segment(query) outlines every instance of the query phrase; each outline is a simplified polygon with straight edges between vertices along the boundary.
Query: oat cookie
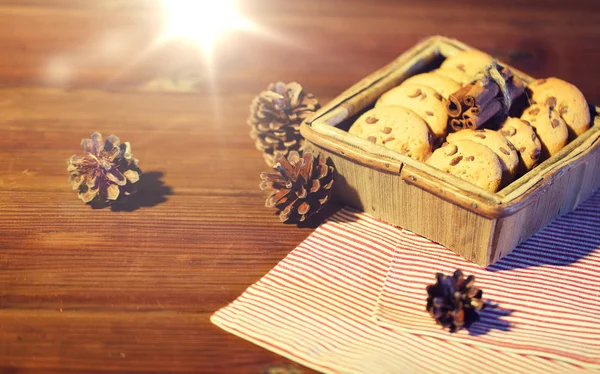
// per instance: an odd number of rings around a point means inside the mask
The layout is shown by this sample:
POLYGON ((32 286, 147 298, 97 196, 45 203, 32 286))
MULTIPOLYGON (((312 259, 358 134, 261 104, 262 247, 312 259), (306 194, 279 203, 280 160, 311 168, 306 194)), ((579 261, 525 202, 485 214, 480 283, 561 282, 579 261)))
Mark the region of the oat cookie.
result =
POLYGON ((542 159, 545 159, 559 152, 568 142, 568 130, 567 126, 556 109, 550 106, 541 104, 534 104, 525 110, 521 117, 521 119, 529 122, 534 129, 542 145, 542 159))
POLYGON ((492 150, 499 158, 503 173, 502 186, 506 186, 513 181, 516 175, 519 163, 519 157, 513 145, 500 133, 489 129, 482 129, 474 130, 466 129, 448 135, 447 140, 449 142, 453 142, 459 140, 470 140, 486 146, 492 150))
POLYGON ((437 92, 446 100, 449 96, 449 95, 455 92, 461 88, 461 85, 456 81, 450 78, 443 75, 437 74, 434 72, 424 73, 415 75, 411 77, 404 81, 401 85, 413 84, 422 85, 429 87, 433 89, 437 92))
POLYGON ((433 152, 432 156, 427 161, 428 164, 441 170, 459 177, 470 183, 496 193, 501 184, 502 176, 502 168, 499 159, 495 153, 486 146, 470 140, 458 140, 451 143, 447 143, 433 152))
POLYGON ((537 136, 533 127, 527 121, 516 118, 509 117, 505 121, 499 128, 499 132, 514 146, 518 153, 520 161, 519 165, 518 174, 523 174, 535 167, 540 159, 541 151, 541 143, 537 136))
POLYGON ((418 114, 428 125, 437 142, 444 138, 446 133, 448 118, 445 102, 439 98, 436 91, 424 85, 408 84, 403 85, 396 87, 385 93, 381 96, 375 105, 377 107, 392 105, 398 105, 409 109, 418 114))
MULTIPOLYGON (((470 50, 466 51, 462 51, 453 56, 448 57, 441 65, 439 69, 450 71, 459 71, 462 73, 467 77, 467 81, 461 81, 460 83, 465 84, 470 83, 479 72, 483 71, 485 67, 494 61, 493 57, 483 52, 475 50, 470 50)), ((462 74, 457 74, 461 76, 462 74)))
POLYGON ((397 152, 404 154, 416 160, 424 161, 431 155, 432 149, 433 138, 425 121, 412 111, 406 108, 399 106, 384 106, 373 108, 359 117, 349 130, 349 133, 366 139, 376 144, 382 145, 397 152))
POLYGON ((590 125, 591 119, 589 107, 582 92, 575 86, 556 77, 536 80, 527 86, 531 94, 531 100, 536 103, 543 104, 554 107, 565 122, 569 130, 569 138, 572 139, 586 131, 590 125))

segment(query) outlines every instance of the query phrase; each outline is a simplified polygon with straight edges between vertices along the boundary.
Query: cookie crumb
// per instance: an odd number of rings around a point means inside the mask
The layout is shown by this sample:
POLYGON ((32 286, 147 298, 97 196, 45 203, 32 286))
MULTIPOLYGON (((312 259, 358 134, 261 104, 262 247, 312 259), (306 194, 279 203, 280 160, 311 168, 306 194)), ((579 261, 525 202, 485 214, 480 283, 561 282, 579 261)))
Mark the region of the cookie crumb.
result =
POLYGON ((427 98, 427 94, 423 92, 421 96, 421 100, 420 98, 421 101, 427 98))
POLYGON ((374 117, 367 117, 366 119, 366 123, 369 124, 373 124, 379 121, 378 120, 378 119, 374 117))
POLYGON ((467 72, 466 71, 464 64, 460 64, 456 66, 457 69, 463 72, 467 72))
POLYGON ((526 149, 525 147, 521 147, 518 151, 521 153, 523 153, 527 150, 526 149))
POLYGON ((371 136, 367 138, 369 139, 368 140, 374 143, 376 143, 377 139, 376 137, 372 136, 371 136))
POLYGON ((530 115, 534 115, 534 116, 538 114, 540 111, 540 109, 539 108, 535 108, 531 110, 527 113, 530 115))
POLYGON ((477 134, 473 135, 475 136, 482 139, 486 139, 486 136, 483 134, 477 134))
POLYGON ((388 137, 387 139, 383 140, 383 144, 387 144, 385 143, 395 140, 395 138, 393 137, 388 137))
POLYGON ((443 101, 443 97, 437 92, 435 92, 434 95, 434 97, 440 101, 443 101))
POLYGON ((502 153, 506 155, 510 155, 510 152, 506 149, 504 147, 500 147, 500 149, 499 149, 502 153))
POLYGON ((434 116, 434 113, 430 111, 426 111, 425 113, 429 116, 434 116))
POLYGON ((381 130, 384 134, 390 134, 392 132, 392 128, 388 127, 386 127, 381 130))
POLYGON ((557 128, 560 124, 560 123, 555 117, 551 122, 552 128, 557 128))
POLYGON ((474 156, 469 156, 464 160, 469 161, 474 161, 475 157, 474 159, 474 156))

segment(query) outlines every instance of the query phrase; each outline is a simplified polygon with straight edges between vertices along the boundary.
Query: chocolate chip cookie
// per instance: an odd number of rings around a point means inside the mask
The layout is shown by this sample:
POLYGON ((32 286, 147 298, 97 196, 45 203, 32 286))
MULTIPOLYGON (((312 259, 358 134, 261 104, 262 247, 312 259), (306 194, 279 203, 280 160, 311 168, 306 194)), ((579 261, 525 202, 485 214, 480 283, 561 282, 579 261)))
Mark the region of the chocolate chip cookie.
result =
POLYGON ((519 158, 515 148, 513 146, 503 135, 495 131, 487 129, 482 129, 474 130, 466 129, 448 135, 447 141, 451 143, 458 140, 470 140, 486 146, 492 150, 499 158, 503 173, 502 182, 502 186, 506 186, 513 181, 516 175, 519 163, 519 158))
POLYGON ((435 90, 427 86, 414 84, 405 84, 396 87, 385 93, 381 96, 374 107, 391 106, 389 105, 402 106, 411 110, 419 115, 428 125, 433 135, 438 142, 445 137, 448 119, 445 102, 435 90))
POLYGON ((429 73, 424 73, 413 76, 404 81, 401 85, 406 85, 410 84, 423 85, 433 89, 438 93, 445 99, 448 99, 449 95, 455 92, 461 88, 461 85, 456 81, 446 76, 438 74, 434 72, 427 72, 429 73))
POLYGON ((443 76, 456 82, 462 87, 472 82, 473 77, 469 75, 464 72, 457 69, 445 69, 439 68, 431 72, 437 75, 443 76))
POLYGON ((591 119, 589 107, 583 94, 577 87, 567 82, 553 77, 544 79, 540 79, 533 82, 528 86, 531 96, 531 100, 536 103, 546 105, 555 108, 568 127, 569 133, 569 138, 572 139, 586 131, 590 125, 591 119))
POLYGON ((495 193, 501 185, 502 177, 502 168, 499 159, 495 153, 486 146, 470 140, 458 140, 451 143, 447 143, 433 152, 431 156, 427 161, 428 164, 441 170, 459 177, 470 183, 495 193))
POLYGON ((552 106, 541 104, 534 104, 525 110, 521 117, 521 119, 529 122, 534 129, 541 143, 542 149, 541 158, 545 159, 559 152, 568 142, 569 135, 567 125, 560 116, 559 112, 552 106))
POLYGON ((519 168, 517 173, 521 175, 534 168, 539 163, 541 152, 541 144, 536 134, 534 129, 529 122, 518 118, 508 117, 498 130, 515 148, 519 155, 519 168))
POLYGON ((475 50, 470 50, 466 51, 462 51, 454 55, 449 57, 440 65, 440 70, 452 72, 461 72, 455 74, 459 77, 463 77, 460 82, 464 85, 470 83, 479 72, 483 71, 486 66, 491 64, 494 60, 493 57, 483 52, 475 50))
POLYGON ((356 120, 349 130, 349 133, 368 140, 376 144, 382 145, 397 152, 404 154, 414 159, 422 161, 426 160, 431 154, 432 150, 433 138, 425 121, 412 111, 406 108, 399 106, 381 106, 369 110, 356 120))

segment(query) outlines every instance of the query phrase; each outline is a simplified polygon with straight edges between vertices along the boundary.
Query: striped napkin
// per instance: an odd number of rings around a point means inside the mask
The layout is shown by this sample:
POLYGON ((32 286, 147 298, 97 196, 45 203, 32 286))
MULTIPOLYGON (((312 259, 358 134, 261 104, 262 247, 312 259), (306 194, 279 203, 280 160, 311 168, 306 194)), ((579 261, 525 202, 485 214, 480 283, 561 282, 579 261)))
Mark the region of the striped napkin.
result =
MULTIPOLYGON (((500 344, 496 336, 503 332, 509 341, 513 333, 517 334, 522 320, 519 303, 504 305, 507 298, 497 300, 500 306, 485 313, 502 315, 495 323, 499 326, 509 326, 510 331, 480 327, 486 334, 450 334, 439 330, 427 315, 423 318, 413 315, 413 323, 404 318, 398 306, 394 280, 398 272, 404 271, 400 254, 416 248, 422 253, 440 249, 415 235, 379 221, 366 214, 346 208, 338 212, 322 225, 273 269, 232 303, 218 311, 211 318, 212 322, 225 330, 306 366, 327 373, 447 373, 451 372, 536 373, 576 373, 598 368, 597 358, 590 358, 596 348, 563 348, 547 352, 543 346, 517 347, 500 344)), ((568 298, 561 292, 554 297, 552 305, 573 304, 568 313, 576 311, 587 318, 594 312, 583 314, 584 307, 572 301, 575 296, 598 302, 599 293, 593 289, 592 269, 600 269, 593 259, 598 258, 600 249, 577 254, 572 253, 569 243, 564 243, 565 252, 561 258, 535 259, 515 269, 495 267, 483 270, 475 265, 464 266, 465 272, 484 271, 494 277, 509 277, 512 272, 527 272, 557 268, 570 271, 569 275, 553 280, 562 284, 581 284, 582 288, 568 298), (578 260, 570 266, 544 264, 553 260, 567 262, 578 260)), ((574 235, 580 237, 585 232, 600 234, 600 216, 593 209, 600 206, 600 193, 575 213, 565 217, 521 248, 536 248, 545 237, 554 238, 562 224, 577 221, 586 222, 574 235)), ((444 257, 432 260, 420 270, 429 283, 437 271, 447 271, 444 266, 453 266, 451 252, 443 248, 444 257)), ((496 282, 497 291, 488 289, 483 277, 477 273, 477 284, 483 287, 485 297, 500 295, 502 291, 496 282)), ((538 291, 551 290, 538 276, 534 285, 538 291)), ((420 295, 412 298, 415 305, 421 305, 426 294, 422 284, 420 295)), ((568 333, 556 338, 585 339, 585 335, 568 333)), ((535 310, 540 294, 528 301, 528 309, 535 310)), ((503 287, 505 293, 515 294, 522 291, 503 287)), ((580 328, 564 328, 560 331, 584 331, 580 328)), ((555 338, 552 334, 542 335, 550 342, 555 338)), ((561 313, 554 311, 558 319, 565 319, 561 313)), ((550 280, 556 273, 547 273, 550 280)))
POLYGON ((600 193, 575 213, 553 222, 541 233, 533 237, 507 257, 485 269, 464 259, 445 248, 409 231, 403 231, 401 243, 397 246, 374 315, 379 324, 400 331, 419 334, 487 347, 492 346, 516 352, 529 352, 543 357, 566 360, 582 365, 600 368, 600 278, 596 273, 600 268, 600 212, 594 209, 593 203, 600 203, 600 193), (492 302, 492 306, 480 312, 481 321, 470 328, 450 335, 435 325, 425 309, 426 301, 422 296, 426 285, 436 282, 433 275, 437 272, 451 274, 458 268, 476 277, 476 286, 484 291, 484 297, 492 302))

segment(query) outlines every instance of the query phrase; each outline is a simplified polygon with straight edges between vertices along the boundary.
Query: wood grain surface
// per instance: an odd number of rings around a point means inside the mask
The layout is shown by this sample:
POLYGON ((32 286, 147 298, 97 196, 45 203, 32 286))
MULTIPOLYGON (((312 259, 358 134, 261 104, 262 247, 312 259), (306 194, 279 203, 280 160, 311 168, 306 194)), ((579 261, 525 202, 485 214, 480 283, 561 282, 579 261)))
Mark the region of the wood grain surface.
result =
POLYGON ((261 33, 236 31, 222 35, 209 57, 191 42, 173 40, 157 43, 164 22, 159 0, 0 0, 0 373, 34 372, 311 373, 311 371, 214 327, 209 321, 210 314, 233 300, 270 269, 311 232, 318 220, 303 228, 280 223, 274 211, 264 208, 264 198, 258 187, 260 172, 266 169, 261 155, 255 150, 245 122, 251 98, 273 81, 298 81, 325 103, 426 36, 443 33, 496 55, 533 76, 558 76, 579 86, 591 103, 600 103, 600 4, 594 0, 580 1, 530 0, 495 2, 315 0, 246 0, 237 4, 242 14, 261 28, 261 33), (117 135, 130 143, 144 173, 141 195, 116 209, 93 209, 81 203, 67 182, 66 158, 79 151, 79 141, 95 131, 117 135))

